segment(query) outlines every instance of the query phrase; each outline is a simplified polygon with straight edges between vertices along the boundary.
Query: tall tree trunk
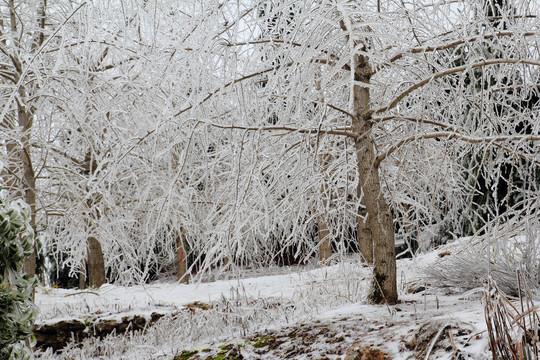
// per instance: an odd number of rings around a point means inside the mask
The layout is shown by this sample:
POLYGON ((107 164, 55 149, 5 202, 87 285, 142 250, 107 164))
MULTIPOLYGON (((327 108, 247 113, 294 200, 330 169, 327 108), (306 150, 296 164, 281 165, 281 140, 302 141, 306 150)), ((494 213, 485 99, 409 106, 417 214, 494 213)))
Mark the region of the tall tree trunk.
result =
MULTIPOLYGON (((318 231, 319 249, 319 260, 322 265, 327 265, 329 259, 332 255, 331 241, 330 230, 328 224, 327 216, 328 204, 328 197, 330 196, 328 192, 328 185, 325 178, 324 182, 321 186, 322 206, 324 212, 320 213, 317 218, 318 231)), ((323 175, 327 171, 331 156, 329 154, 325 154, 321 156, 321 163, 323 175)))
MULTIPOLYGON (((87 239, 87 258, 88 280, 90 286, 97 288, 106 283, 105 266, 101 244, 97 238, 90 235, 87 239)), ((101 215, 97 206, 101 200, 101 196, 94 192, 87 201, 88 217, 87 222, 87 230, 90 234, 95 225, 95 221, 99 220, 101 215)), ((86 153, 83 171, 86 175, 95 174, 98 168, 98 163, 92 155, 92 151, 89 149, 86 153)), ((87 187, 87 193, 89 190, 87 187)))
MULTIPOLYGON (((180 226, 180 230, 176 234, 177 256, 177 279, 182 283, 188 283, 189 279, 187 257, 187 244, 184 233, 185 234, 184 230, 182 226, 180 226)), ((180 160, 178 154, 178 149, 173 149, 172 154, 172 163, 174 171, 179 171, 180 160)))
POLYGON ((189 281, 188 267, 187 256, 187 244, 184 236, 184 232, 181 227, 179 232, 178 230, 176 234, 177 258, 177 278, 180 283, 188 283, 189 281))
POLYGON ((86 267, 86 261, 83 260, 82 269, 82 270, 79 274, 79 289, 85 289, 87 288, 86 275, 87 274, 86 267))
MULTIPOLYGON (((32 277, 36 275, 36 237, 34 237, 34 244, 32 253, 24 259, 24 263, 23 268, 25 273, 32 277)), ((25 200, 29 204, 31 211, 31 217, 29 222, 31 227, 33 228, 35 233, 36 225, 36 218, 35 214, 36 210, 35 201, 35 186, 33 190, 27 190, 25 200)))
MULTIPOLYGON (((33 123, 33 114, 29 113, 24 107, 24 105, 18 104, 18 112, 19 124, 22 128, 23 134, 22 139, 22 149, 20 152, 20 157, 23 167, 23 177, 24 199, 31 209, 29 221, 30 225, 35 232, 36 228, 36 181, 30 151, 30 133, 33 123)), ((34 248, 32 254, 24 259, 24 269, 25 273, 32 277, 36 275, 36 246, 34 240, 34 248)), ((21 86, 21 96, 24 96, 24 91, 21 86)))
MULTIPOLYGON (((30 206, 30 216, 29 223, 33 230, 36 231, 36 181, 30 151, 30 134, 33 115, 25 110, 24 105, 19 103, 17 113, 18 124, 22 129, 22 134, 20 142, 8 140, 5 146, 9 162, 2 171, 1 176, 4 186, 14 197, 23 199, 30 206)), ((32 277, 36 274, 35 246, 31 255, 25 258, 23 268, 26 274, 32 277)), ((1 125, 13 129, 13 127, 7 121, 1 125)), ((20 98, 25 97, 22 92, 20 98)))
POLYGON ((106 283, 105 268, 104 259, 101 245, 99 241, 93 236, 89 236, 87 240, 87 248, 88 252, 87 257, 89 283, 91 287, 99 288, 101 286, 106 283))
MULTIPOLYGON (((369 108, 370 99, 369 88, 361 85, 354 85, 354 108, 356 117, 353 121, 353 129, 359 136, 355 142, 356 147, 359 179, 358 186, 358 196, 362 196, 362 202, 365 207, 366 220, 356 227, 365 259, 369 262, 370 256, 373 256, 374 270, 374 279, 369 300, 375 303, 384 303, 395 304, 398 298, 397 294, 395 249, 395 245, 392 216, 388 205, 381 191, 381 186, 379 174, 379 165, 376 158, 375 144, 371 134, 372 126, 369 108)), ((356 59, 355 80, 360 83, 369 84, 373 72, 366 57, 359 55, 356 59)))
POLYGON ((326 218, 325 214, 319 214, 317 218, 318 222, 318 227, 319 249, 319 261, 321 265, 328 265, 328 260, 332 255, 331 241, 330 232, 326 218))
MULTIPOLYGON (((328 190, 328 178, 325 176, 328 170, 328 166, 331 160, 331 154, 327 153, 323 153, 320 157, 321 172, 323 175, 323 183, 321 186, 321 190, 320 195, 322 199, 322 204, 323 212, 319 213, 317 217, 318 236, 319 246, 318 244, 319 252, 319 263, 322 265, 328 265, 329 259, 332 255, 331 238, 327 215, 328 205, 328 197, 330 196, 328 190)), ((315 86, 317 91, 321 92, 322 86, 320 76, 316 81, 315 86)), ((321 104, 325 104, 324 95, 319 100, 321 104)), ((321 76, 320 72, 318 75, 321 76)))
MULTIPOLYGON (((17 101, 17 116, 18 124, 21 128, 22 134, 20 144, 9 142, 6 146, 8 154, 17 155, 14 158, 14 164, 20 164, 22 171, 18 181, 7 181, 8 187, 15 187, 19 196, 23 198, 30 208, 30 216, 29 223, 33 230, 36 231, 36 181, 35 174, 31 157, 31 150, 30 137, 33 124, 34 116, 32 107, 27 100, 32 97, 32 85, 30 85, 30 93, 28 93, 24 84, 15 89, 18 93, 17 101)), ((38 8, 38 27, 37 38, 32 41, 31 50, 36 51, 43 42, 44 38, 44 34, 46 13, 46 0, 42 0, 38 8)), ((25 258, 23 268, 25 272, 32 277, 36 275, 36 244, 34 240, 34 248, 31 255, 25 258)), ((10 0, 8 4, 10 8, 10 29, 12 34, 17 34, 19 31, 18 21, 20 21, 15 12, 16 7, 14 1, 10 0)), ((22 60, 17 57, 12 57, 14 68, 15 82, 19 83, 23 70, 22 60)), ((15 165, 14 168, 9 169, 12 175, 16 173, 19 166, 15 165)), ((14 45, 20 47, 19 41, 15 40, 14 45)), ((5 106, 10 106, 10 104, 5 104, 5 106)))

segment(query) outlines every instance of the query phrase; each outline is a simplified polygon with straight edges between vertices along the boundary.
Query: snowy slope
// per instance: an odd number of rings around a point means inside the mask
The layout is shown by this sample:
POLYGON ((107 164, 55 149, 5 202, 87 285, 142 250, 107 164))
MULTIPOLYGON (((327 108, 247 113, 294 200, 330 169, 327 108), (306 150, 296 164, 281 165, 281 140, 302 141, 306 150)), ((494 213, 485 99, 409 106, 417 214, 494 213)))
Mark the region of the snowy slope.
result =
POLYGON ((219 345, 241 344, 237 349, 245 359, 308 358, 342 359, 346 350, 354 343, 361 348, 368 346, 385 352, 393 359, 424 358, 429 351, 430 359, 449 358, 460 353, 463 359, 490 359, 480 291, 463 294, 447 289, 434 289, 425 283, 422 269, 438 259, 437 251, 416 258, 398 261, 398 274, 401 304, 393 306, 365 305, 365 299, 371 278, 369 268, 362 266, 356 258, 350 258, 336 265, 319 268, 291 268, 291 274, 272 275, 185 285, 170 281, 141 286, 126 287, 106 285, 97 290, 82 291, 50 288, 40 288, 36 295, 36 303, 42 309, 37 324, 52 323, 65 319, 118 319, 127 314, 149 314, 153 312, 168 314, 142 334, 108 337, 102 340, 84 340, 84 346, 70 345, 60 354, 54 354, 50 351, 38 353, 36 357, 46 359, 78 358, 157 359, 171 359, 187 350, 198 351, 199 359, 224 351, 219 345), (202 309, 192 305, 197 302, 211 305, 210 309, 202 309), (439 341, 430 349, 432 337, 438 337, 439 341))

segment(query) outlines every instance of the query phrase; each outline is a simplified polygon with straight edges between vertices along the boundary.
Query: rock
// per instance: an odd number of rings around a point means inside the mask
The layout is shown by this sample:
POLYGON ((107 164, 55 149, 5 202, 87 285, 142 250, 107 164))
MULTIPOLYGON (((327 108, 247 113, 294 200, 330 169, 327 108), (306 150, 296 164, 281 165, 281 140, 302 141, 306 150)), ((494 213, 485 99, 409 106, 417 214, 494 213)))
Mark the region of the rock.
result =
POLYGON ((35 346, 45 348, 51 347, 56 350, 63 348, 72 340, 79 341, 88 336, 84 332, 87 327, 84 323, 78 320, 66 320, 50 325, 43 325, 33 330, 37 343, 35 346))

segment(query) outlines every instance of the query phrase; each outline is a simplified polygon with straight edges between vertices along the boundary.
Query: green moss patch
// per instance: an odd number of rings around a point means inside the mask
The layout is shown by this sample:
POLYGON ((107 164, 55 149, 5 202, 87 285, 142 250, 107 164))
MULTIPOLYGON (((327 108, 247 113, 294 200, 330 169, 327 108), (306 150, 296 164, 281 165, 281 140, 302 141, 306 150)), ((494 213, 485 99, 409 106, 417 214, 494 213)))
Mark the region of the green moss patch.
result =
POLYGON ((198 301, 197 301, 184 305, 184 308, 193 312, 197 312, 199 310, 209 310, 213 308, 213 305, 211 304, 206 303, 198 301))
POLYGON ((192 351, 184 350, 182 353, 174 357, 174 360, 189 360, 194 358, 198 353, 197 349, 192 351))

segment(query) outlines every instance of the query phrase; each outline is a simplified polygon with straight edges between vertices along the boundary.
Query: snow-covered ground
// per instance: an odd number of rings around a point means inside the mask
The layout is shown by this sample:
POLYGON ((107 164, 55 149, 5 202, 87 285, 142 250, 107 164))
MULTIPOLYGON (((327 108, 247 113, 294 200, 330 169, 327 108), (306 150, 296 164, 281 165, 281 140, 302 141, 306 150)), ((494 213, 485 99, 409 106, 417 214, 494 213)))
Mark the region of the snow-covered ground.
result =
POLYGON ((361 348, 368 347, 386 352, 393 359, 424 359, 427 353, 430 359, 490 359, 480 290, 463 293, 449 289, 435 289, 428 285, 422 269, 437 261, 440 249, 415 258, 398 261, 398 283, 401 303, 395 306, 367 305, 365 301, 371 278, 369 267, 362 266, 356 258, 349 258, 335 265, 318 268, 290 268, 290 273, 283 275, 284 269, 268 269, 256 276, 239 279, 184 285, 169 281, 158 282, 148 285, 127 287, 106 285, 96 290, 81 291, 51 288, 39 288, 36 294, 36 302, 41 311, 36 324, 48 324, 68 319, 117 319, 130 314, 148 315, 154 312, 167 314, 142 333, 109 336, 104 339, 86 339, 82 344, 69 345, 62 353, 54 354, 51 350, 35 355, 43 359, 173 359, 189 350, 196 354, 194 358, 204 359, 233 348, 245 359, 277 359, 282 358, 305 359, 343 359, 345 351, 352 345, 361 348))

